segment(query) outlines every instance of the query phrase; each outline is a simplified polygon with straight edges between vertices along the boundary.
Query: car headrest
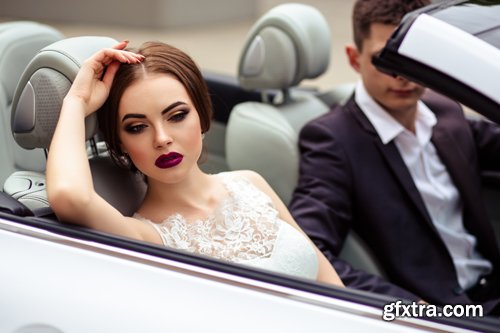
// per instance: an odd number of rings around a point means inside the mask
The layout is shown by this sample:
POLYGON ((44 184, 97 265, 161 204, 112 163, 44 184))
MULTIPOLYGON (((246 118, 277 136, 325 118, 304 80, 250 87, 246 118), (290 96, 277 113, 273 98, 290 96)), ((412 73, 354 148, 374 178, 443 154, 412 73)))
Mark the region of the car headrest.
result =
POLYGON ((328 67, 330 59, 331 41, 330 30, 327 22, 323 15, 314 7, 307 5, 295 3, 289 3, 274 7, 260 18, 254 25, 247 36, 239 62, 238 75, 240 85, 245 89, 286 89, 299 84, 303 79, 314 78, 325 72, 328 67))
POLYGON ((58 30, 46 25, 29 21, 17 21, 13 22, 8 22, 0 24, 0 50, 2 50, 0 57, 0 85, 4 88, 8 106, 12 101, 13 97, 18 81, 26 65, 31 59, 36 52, 45 46, 64 37, 58 30))
MULTIPOLYGON (((83 36, 64 39, 51 44, 39 51, 26 67, 16 88, 12 106, 11 126, 14 138, 19 145, 26 149, 42 148, 48 149, 58 120, 63 100, 67 93, 79 69, 84 61, 101 48, 110 47, 118 43, 110 37, 94 36, 83 36)), ((87 140, 93 137, 97 130, 97 119, 95 113, 85 119, 86 133, 87 140)))

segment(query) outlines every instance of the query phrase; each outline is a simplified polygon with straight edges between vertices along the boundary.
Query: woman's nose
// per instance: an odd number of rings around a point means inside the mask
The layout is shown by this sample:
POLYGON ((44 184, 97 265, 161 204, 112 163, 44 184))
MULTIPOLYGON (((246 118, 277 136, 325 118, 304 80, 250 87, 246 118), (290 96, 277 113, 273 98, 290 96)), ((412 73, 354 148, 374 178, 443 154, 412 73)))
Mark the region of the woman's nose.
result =
POLYGON ((171 143, 172 139, 168 132, 164 129, 162 128, 158 128, 155 133, 154 144, 155 148, 162 148, 171 143))

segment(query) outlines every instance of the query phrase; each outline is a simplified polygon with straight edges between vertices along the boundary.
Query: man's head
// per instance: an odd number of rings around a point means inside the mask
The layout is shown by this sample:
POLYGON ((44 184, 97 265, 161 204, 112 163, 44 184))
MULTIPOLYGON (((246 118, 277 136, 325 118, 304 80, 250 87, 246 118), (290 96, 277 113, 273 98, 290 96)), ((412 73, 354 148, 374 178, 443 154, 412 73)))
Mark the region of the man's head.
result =
POLYGON ((362 51, 363 47, 363 41, 371 37, 371 25, 374 23, 379 23, 385 25, 397 26, 407 13, 430 4, 431 0, 359 0, 355 2, 352 15, 353 35, 355 44, 359 51, 362 51))
POLYGON ((354 5, 352 18, 353 26, 354 45, 347 46, 346 51, 350 64, 360 75, 369 94, 390 113, 398 119, 397 114, 410 110, 415 110, 417 102, 425 88, 399 77, 392 77, 378 71, 371 62, 372 56, 379 52, 385 45, 390 36, 405 14, 429 4, 431 0, 357 0, 354 5))

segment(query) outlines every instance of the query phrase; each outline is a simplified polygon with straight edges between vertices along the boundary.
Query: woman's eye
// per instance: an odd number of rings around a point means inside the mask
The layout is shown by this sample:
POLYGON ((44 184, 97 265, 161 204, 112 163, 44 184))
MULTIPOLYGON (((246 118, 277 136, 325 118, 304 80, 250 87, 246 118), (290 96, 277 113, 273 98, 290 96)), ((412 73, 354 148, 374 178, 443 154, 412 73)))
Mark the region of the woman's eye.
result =
POLYGON ((130 125, 125 127, 125 131, 132 134, 136 134, 142 132, 142 131, 146 126, 147 125, 130 125))
POLYGON ((170 117, 169 116, 169 120, 175 122, 179 122, 186 118, 186 117, 189 112, 190 111, 184 110, 182 111, 177 112, 170 117))

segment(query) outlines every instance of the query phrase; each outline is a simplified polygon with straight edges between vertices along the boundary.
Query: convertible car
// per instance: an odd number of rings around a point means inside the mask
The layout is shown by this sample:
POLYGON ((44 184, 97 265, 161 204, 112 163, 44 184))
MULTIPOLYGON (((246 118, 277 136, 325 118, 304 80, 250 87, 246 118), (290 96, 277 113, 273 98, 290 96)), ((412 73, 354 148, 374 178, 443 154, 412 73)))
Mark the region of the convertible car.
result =
MULTIPOLYGON (((55 126, 62 101, 83 60, 98 49, 117 43, 113 38, 90 36, 67 38, 54 28, 37 22, 17 21, 0 23, 0 183, 3 187, 0 198, 0 331, 9 333, 206 331, 211 332, 318 332, 328 330, 339 332, 500 332, 500 320, 484 316, 410 315, 397 317, 386 305, 397 300, 379 295, 341 288, 199 256, 62 223, 52 213, 45 194, 45 153, 55 126)), ((321 75, 329 65, 330 35, 324 17, 314 7, 298 4, 284 4, 271 9, 252 26, 242 51, 237 78, 204 72, 212 96, 215 115, 214 123, 204 142, 205 155, 201 165, 208 173, 236 169, 252 169, 261 173, 285 202, 289 201, 298 173, 297 136, 303 124, 328 110, 332 104, 342 103, 351 91, 351 84, 327 91, 300 88, 300 81, 321 75)), ((499 32, 492 33, 491 43, 481 42, 477 28, 473 32, 445 18, 461 16, 463 9, 472 9, 464 15, 469 21, 486 22, 483 16, 499 17, 499 1, 453 1, 446 4, 434 5, 408 16, 379 57, 380 68, 392 74, 406 75, 437 90, 455 81, 468 96, 463 102, 479 112, 487 105, 485 115, 497 120, 500 103, 499 95, 491 92, 500 86, 498 61, 486 62, 488 58, 463 58, 466 65, 481 64, 473 71, 489 76, 488 90, 481 90, 471 76, 453 76, 458 70, 445 71, 412 56, 420 50, 418 46, 404 52, 397 47, 411 42, 421 20, 435 22, 426 40, 454 31, 477 49, 476 55, 487 55, 499 60, 499 32), (418 65, 418 71, 404 71, 418 65)), ((142 183, 111 163, 95 129, 97 119, 89 118, 87 123, 88 153, 96 190, 126 215, 132 213, 140 201, 144 188, 142 183)), ((342 256, 355 266, 380 275, 385 274, 370 251, 354 233, 349 238, 342 256)), ((497 204, 500 182, 492 175, 487 175, 485 198, 488 202, 493 220, 500 221, 497 204)), ((447 47, 427 51, 431 54, 450 51, 447 47)), ((458 60, 469 53, 453 53, 458 60)), ((455 98, 454 89, 442 88, 455 98)), ((456 41, 447 37, 441 43, 456 41)))

